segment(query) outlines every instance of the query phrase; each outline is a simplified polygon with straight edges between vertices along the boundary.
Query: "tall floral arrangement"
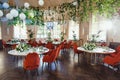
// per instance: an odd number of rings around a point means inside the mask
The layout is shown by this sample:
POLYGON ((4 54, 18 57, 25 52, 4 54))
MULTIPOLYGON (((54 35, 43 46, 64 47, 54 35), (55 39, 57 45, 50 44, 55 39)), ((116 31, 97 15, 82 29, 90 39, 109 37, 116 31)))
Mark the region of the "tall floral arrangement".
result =
POLYGON ((92 49, 96 48, 96 42, 98 37, 99 39, 100 34, 102 31, 101 30, 96 33, 98 34, 93 34, 90 41, 84 44, 83 47, 85 50, 94 50, 92 49))
POLYGON ((96 39, 99 38, 100 34, 102 31, 101 30, 96 33, 98 34, 93 34, 91 40, 92 43, 94 43, 98 40, 96 39))

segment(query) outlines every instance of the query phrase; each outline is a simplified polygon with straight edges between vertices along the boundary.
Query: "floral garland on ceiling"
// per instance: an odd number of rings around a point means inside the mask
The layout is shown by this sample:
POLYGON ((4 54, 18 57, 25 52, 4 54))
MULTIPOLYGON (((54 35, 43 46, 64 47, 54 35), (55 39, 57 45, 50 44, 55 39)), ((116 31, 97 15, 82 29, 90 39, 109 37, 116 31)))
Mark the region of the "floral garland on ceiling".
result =
POLYGON ((25 24, 28 25, 39 25, 43 26, 44 24, 44 15, 43 17, 44 13, 42 10, 30 8, 30 9, 23 8, 19 8, 18 11, 20 13, 24 13, 26 17, 25 19, 26 20, 21 20, 20 16, 15 17, 11 20, 8 21, 8 25, 13 25, 22 24, 23 22, 24 21, 25 21, 25 24))
MULTIPOLYGON (((49 15, 45 15, 45 11, 47 10, 42 10, 39 8, 29 7, 29 5, 27 2, 26 7, 27 8, 21 8, 17 9, 19 13, 24 13, 25 15, 25 19, 26 25, 39 25, 43 26, 44 24, 45 17, 43 16, 51 16, 51 21, 55 21, 56 16, 53 15, 58 14, 59 14, 58 18, 57 19, 58 22, 64 23, 66 19, 65 18, 67 13, 67 15, 69 20, 80 21, 84 21, 89 20, 89 19, 92 13, 93 14, 100 14, 104 16, 110 17, 111 16, 115 13, 116 13, 118 9, 120 6, 120 0, 76 0, 77 4, 69 3, 64 3, 58 6, 52 7, 48 7, 48 12, 47 14, 49 15)), ((22 20, 21 20, 20 16, 17 16, 12 19, 10 18, 8 22, 9 25, 13 25, 20 24, 24 21, 22 20)), ((47 20, 47 17, 46 18, 47 20)))

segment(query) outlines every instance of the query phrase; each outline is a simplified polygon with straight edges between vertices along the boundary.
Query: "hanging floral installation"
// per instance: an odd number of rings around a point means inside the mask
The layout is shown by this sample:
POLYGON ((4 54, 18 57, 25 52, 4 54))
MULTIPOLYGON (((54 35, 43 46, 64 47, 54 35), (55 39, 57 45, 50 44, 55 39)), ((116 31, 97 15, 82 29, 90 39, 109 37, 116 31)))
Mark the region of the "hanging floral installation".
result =
MULTIPOLYGON (((26 3, 25 2, 24 7, 16 9, 12 7, 12 8, 8 14, 5 16, 7 17, 9 21, 9 25, 13 25, 20 24, 24 21, 25 21, 26 25, 42 25, 40 26, 44 25, 44 21, 56 21, 61 24, 64 24, 66 20, 83 21, 89 20, 90 16, 93 14, 98 14, 109 17, 113 15, 114 13, 118 12, 118 10, 120 6, 120 0, 75 0, 74 2, 68 3, 64 3, 60 5, 52 7, 48 7, 48 9, 42 9, 39 7, 32 7, 28 4, 30 3, 26 3)), ((3 15, 2 10, 0 10, 0 18, 3 15)), ((9 7, 9 5, 7 4, 3 4, 5 5, 5 9, 9 7)), ((41 4, 44 5, 44 4, 45 3, 41 4)))
POLYGON ((42 10, 36 9, 30 9, 22 8, 18 9, 19 14, 20 12, 19 16, 15 17, 13 17, 12 21, 10 18, 8 24, 11 25, 21 24, 24 20, 27 26, 28 25, 44 25, 44 21, 43 16, 44 14, 42 10))

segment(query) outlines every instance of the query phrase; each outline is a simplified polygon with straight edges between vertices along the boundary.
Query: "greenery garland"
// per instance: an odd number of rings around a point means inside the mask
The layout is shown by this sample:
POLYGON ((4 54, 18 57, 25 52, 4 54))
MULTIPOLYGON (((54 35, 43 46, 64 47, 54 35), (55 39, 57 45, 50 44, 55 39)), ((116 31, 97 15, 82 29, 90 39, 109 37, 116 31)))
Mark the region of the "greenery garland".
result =
POLYGON ((68 16, 69 14, 69 19, 73 19, 74 21, 77 20, 82 21, 89 20, 90 14, 100 14, 106 16, 104 17, 108 17, 112 16, 116 11, 117 13, 117 11, 120 6, 120 0, 77 0, 77 4, 79 5, 73 5, 73 3, 65 3, 61 5, 60 6, 60 10, 61 8, 60 12, 62 9, 62 13, 65 13, 67 11, 68 16))
MULTIPOLYGON (((49 11, 52 10, 56 12, 58 14, 62 16, 60 17, 58 17, 58 21, 62 21, 63 24, 65 20, 65 14, 69 15, 68 16, 68 19, 71 20, 71 19, 75 21, 84 21, 89 20, 89 19, 92 13, 93 14, 100 14, 104 16, 110 17, 111 16, 116 12, 117 12, 117 11, 120 6, 120 0, 75 0, 77 1, 77 5, 73 5, 73 3, 64 3, 58 6, 53 7, 55 8, 51 8, 49 7, 48 9, 49 11)), ((26 24, 29 25, 39 25, 43 26, 44 24, 44 11, 46 10, 41 10, 38 8, 36 8, 32 7, 34 8, 30 8, 28 9, 22 8, 18 9, 19 13, 21 12, 25 13, 26 17, 26 24), (30 12, 31 13, 32 12, 34 16, 31 16, 30 12)), ((9 25, 12 25, 21 24, 22 22, 19 17, 14 18, 13 20, 9 21, 9 25)), ((53 12, 52 15, 48 15, 51 16, 55 15, 54 14, 53 12)), ((52 20, 55 20, 53 16, 52 18, 52 20)))

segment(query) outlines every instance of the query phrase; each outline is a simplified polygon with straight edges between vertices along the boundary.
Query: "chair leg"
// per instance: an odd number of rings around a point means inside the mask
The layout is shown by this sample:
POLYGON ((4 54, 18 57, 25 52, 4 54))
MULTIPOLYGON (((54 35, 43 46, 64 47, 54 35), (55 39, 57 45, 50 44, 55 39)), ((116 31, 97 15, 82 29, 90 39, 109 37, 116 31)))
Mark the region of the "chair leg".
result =
POLYGON ((38 67, 35 71, 37 74, 38 77, 39 75, 38 67))
POLYGON ((79 61, 79 53, 78 55, 78 63, 79 61))
POLYGON ((26 71, 23 67, 24 73, 26 73, 26 71))
POLYGON ((48 69, 50 69, 51 65, 51 63, 48 63, 48 69))
POLYGON ((74 52, 74 57, 73 57, 75 60, 75 54, 74 52))
POLYGON ((57 70, 57 65, 56 61, 54 63, 57 70))
POLYGON ((43 71, 44 65, 44 61, 42 64, 42 73, 43 71))
POLYGON ((23 68, 24 72, 24 77, 27 78, 28 78, 28 71, 27 70, 23 68))

